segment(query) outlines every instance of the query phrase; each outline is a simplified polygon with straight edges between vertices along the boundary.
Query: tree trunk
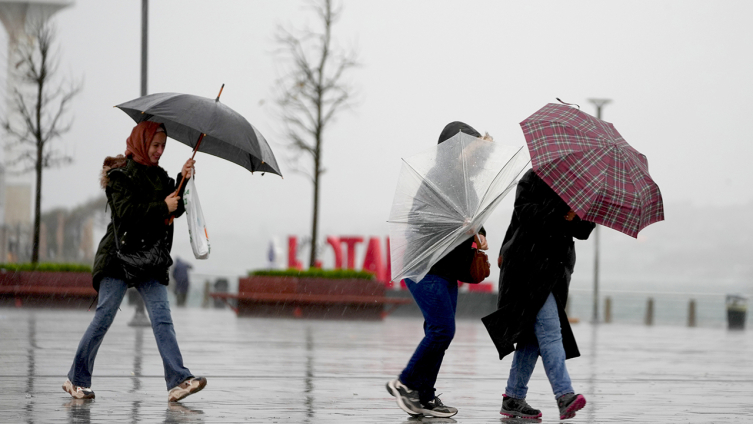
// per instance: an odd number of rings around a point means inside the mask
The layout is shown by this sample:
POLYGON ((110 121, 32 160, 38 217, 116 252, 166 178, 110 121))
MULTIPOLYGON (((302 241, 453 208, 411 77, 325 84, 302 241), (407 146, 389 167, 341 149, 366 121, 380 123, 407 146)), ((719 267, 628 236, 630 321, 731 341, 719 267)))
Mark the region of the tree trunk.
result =
POLYGON ((42 136, 42 112, 44 87, 47 76, 46 59, 47 61, 47 49, 41 48, 41 61, 39 75, 37 82, 36 121, 35 136, 36 140, 37 154, 35 167, 36 173, 35 206, 34 214, 33 235, 31 264, 37 264, 39 260, 41 209, 42 173, 44 162, 44 142, 42 136))
POLYGON ((319 150, 317 147, 317 152, 314 161, 314 179, 313 186, 314 184, 313 197, 313 214, 311 237, 311 243, 309 263, 309 268, 316 266, 317 253, 318 225, 319 188, 320 168, 320 161, 319 150))
POLYGON ((37 151, 36 177, 35 201, 34 212, 33 235, 32 253, 31 262, 33 264, 37 264, 39 260, 40 234, 41 214, 41 196, 42 174, 42 158, 43 150, 40 146, 37 151))

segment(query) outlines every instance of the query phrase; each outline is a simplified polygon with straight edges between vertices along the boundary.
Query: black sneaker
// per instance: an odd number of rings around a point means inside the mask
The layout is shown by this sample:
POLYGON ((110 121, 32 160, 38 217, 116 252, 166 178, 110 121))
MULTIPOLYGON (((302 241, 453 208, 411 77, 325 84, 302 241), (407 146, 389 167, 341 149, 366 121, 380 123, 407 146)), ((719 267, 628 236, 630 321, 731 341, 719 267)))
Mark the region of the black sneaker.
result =
POLYGON ((541 411, 530 407, 524 399, 518 399, 506 396, 503 396, 503 402, 500 414, 503 415, 514 418, 518 417, 521 418, 533 419, 540 418, 542 415, 541 411))
POLYGON ((427 403, 421 403, 422 407, 421 411, 424 416, 432 417, 447 418, 455 415, 458 413, 458 409, 453 407, 447 406, 443 404, 438 396, 431 401, 427 403))
POLYGON ((583 408, 586 404, 586 400, 583 395, 579 394, 568 393, 559 397, 557 400, 557 404, 559 409, 560 415, 560 419, 567 419, 575 417, 577 411, 583 408))
POLYGON ((396 398, 397 403, 400 408, 413 417, 418 417, 422 415, 422 408, 419 399, 419 395, 418 391, 412 390, 399 381, 399 379, 389 381, 386 385, 386 388, 389 393, 396 398))

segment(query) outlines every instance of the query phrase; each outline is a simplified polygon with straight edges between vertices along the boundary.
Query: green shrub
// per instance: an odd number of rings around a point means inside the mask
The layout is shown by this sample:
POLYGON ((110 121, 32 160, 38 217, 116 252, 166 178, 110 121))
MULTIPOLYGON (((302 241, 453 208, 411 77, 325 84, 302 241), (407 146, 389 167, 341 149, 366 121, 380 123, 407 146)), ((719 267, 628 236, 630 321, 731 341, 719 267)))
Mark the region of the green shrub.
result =
POLYGON ((91 266, 71 263, 40 263, 36 264, 26 263, 12 263, 8 264, 0 264, 0 271, 10 272, 27 271, 52 272, 91 272, 91 266))
POLYGON ((374 279, 374 274, 366 271, 360 271, 343 269, 327 270, 312 268, 308 270, 299 270, 291 268, 286 270, 263 270, 249 271, 248 276, 270 276, 281 277, 316 278, 339 279, 365 279, 370 280, 374 279))

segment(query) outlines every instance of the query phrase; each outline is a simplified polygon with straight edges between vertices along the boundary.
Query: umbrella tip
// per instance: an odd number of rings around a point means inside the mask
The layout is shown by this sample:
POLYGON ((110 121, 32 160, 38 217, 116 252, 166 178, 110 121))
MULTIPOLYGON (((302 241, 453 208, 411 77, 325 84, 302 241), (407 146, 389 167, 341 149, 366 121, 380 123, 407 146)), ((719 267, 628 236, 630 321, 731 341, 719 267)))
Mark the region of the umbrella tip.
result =
POLYGON ((224 88, 224 85, 226 84, 223 83, 217 97, 216 96, 215 102, 218 102, 224 88))

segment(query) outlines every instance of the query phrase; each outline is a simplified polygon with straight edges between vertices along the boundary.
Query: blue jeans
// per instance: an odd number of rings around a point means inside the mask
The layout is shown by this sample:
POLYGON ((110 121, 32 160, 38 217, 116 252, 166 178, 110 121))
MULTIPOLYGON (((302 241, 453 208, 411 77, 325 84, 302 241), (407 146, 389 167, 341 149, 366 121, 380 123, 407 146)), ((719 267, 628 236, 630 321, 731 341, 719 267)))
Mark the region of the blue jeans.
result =
MULTIPOLYGON (((113 321, 128 287, 125 281, 105 276, 101 281, 97 308, 93 319, 80 342, 72 365, 68 375, 69 380, 76 386, 91 387, 91 378, 97 353, 105 335, 113 321)), ((140 283, 135 287, 143 299, 150 318, 158 349, 163 361, 166 384, 169 390, 188 378, 194 377, 189 370, 183 366, 183 360, 178 346, 171 316, 166 287, 155 280, 140 283)))
POLYGON ((544 366, 545 372, 549 380, 556 398, 567 393, 574 393, 565 363, 565 352, 562 341, 561 329, 556 301, 551 293, 537 315, 534 328, 536 338, 524 345, 518 344, 514 356, 505 392, 507 396, 519 399, 525 399, 528 390, 527 386, 540 353, 544 366))
POLYGON ((425 336, 419 344, 404 370, 399 377, 400 381, 411 389, 419 391, 419 398, 422 403, 426 403, 434 399, 435 395, 434 385, 445 353, 455 335, 455 314, 458 296, 458 286, 456 281, 450 282, 438 276, 428 274, 418 283, 409 279, 405 280, 407 286, 425 318, 424 327, 425 336))

